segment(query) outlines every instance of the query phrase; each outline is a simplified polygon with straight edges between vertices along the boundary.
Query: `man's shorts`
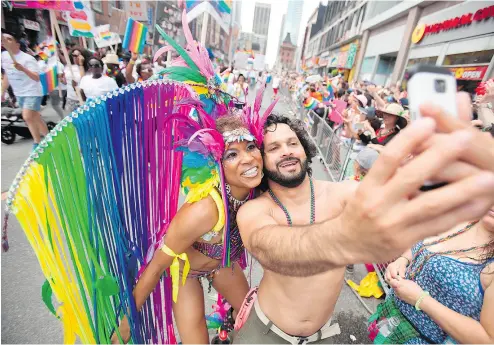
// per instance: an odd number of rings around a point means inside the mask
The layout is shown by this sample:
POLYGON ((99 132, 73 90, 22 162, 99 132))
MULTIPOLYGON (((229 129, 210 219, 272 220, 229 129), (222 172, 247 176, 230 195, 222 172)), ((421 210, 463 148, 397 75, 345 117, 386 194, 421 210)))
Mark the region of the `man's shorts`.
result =
POLYGON ((40 96, 18 96, 17 98, 16 96, 20 108, 23 109, 33 110, 34 111, 39 112, 41 111, 41 107, 42 97, 40 96))

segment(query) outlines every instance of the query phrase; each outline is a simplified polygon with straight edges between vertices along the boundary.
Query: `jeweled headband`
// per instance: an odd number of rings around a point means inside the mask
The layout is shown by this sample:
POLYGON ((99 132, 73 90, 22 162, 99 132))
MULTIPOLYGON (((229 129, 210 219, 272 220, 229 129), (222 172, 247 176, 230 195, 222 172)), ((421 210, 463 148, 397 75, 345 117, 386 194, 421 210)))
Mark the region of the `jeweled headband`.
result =
POLYGON ((229 131, 227 131, 223 133, 223 137, 225 144, 228 144, 236 141, 240 142, 245 140, 246 141, 254 141, 255 139, 253 135, 249 132, 249 130, 243 127, 242 127, 229 131))

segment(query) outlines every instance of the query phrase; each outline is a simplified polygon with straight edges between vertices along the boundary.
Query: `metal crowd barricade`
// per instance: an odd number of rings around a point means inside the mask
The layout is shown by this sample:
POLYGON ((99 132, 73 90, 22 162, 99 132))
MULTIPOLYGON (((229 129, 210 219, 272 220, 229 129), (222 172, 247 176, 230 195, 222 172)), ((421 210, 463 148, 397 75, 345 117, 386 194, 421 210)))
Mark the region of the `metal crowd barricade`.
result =
POLYGON ((339 181, 343 180, 346 168, 350 160, 352 141, 350 140, 346 140, 340 136, 341 128, 332 129, 328 123, 311 110, 306 113, 303 119, 304 122, 311 138, 314 142, 319 152, 320 161, 325 167, 330 176, 333 181, 339 181))
POLYGON ((380 264, 373 264, 374 269, 378 276, 379 280, 381 283, 383 289, 387 296, 388 292, 389 294, 390 289, 389 285, 387 283, 384 278, 384 276, 388 263, 384 263, 380 264))

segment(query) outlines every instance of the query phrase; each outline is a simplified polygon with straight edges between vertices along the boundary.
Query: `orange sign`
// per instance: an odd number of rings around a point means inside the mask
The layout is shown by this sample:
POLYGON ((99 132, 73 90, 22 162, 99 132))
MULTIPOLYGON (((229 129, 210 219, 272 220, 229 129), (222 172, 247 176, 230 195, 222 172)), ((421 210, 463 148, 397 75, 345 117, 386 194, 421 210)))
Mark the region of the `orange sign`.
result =
POLYGON ((425 32, 426 26, 425 24, 419 24, 415 29, 412 34, 411 42, 415 44, 421 41, 424 36, 425 32))
POLYGON ((456 79, 461 80, 482 80, 487 70, 488 66, 475 66, 473 67, 453 67, 448 69, 450 69, 452 73, 454 73, 456 79))

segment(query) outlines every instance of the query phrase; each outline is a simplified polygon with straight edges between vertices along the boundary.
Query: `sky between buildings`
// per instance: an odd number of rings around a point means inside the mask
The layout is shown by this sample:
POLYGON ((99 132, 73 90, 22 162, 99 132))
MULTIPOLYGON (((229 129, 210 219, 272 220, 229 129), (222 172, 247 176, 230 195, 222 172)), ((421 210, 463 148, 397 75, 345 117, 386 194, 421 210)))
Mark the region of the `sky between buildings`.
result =
MULTIPOLYGON (((327 0, 260 0, 256 2, 271 4, 271 11, 266 56, 266 63, 271 67, 273 67, 278 49, 278 41, 281 30, 282 15, 287 12, 288 1, 303 1, 304 3, 301 21, 299 31, 299 36, 297 44, 299 47, 303 41, 306 23, 316 7, 317 7, 321 1, 323 4, 327 4, 327 0)), ((252 32, 254 13, 256 0, 243 0, 242 3, 241 23, 243 32, 252 32)))

